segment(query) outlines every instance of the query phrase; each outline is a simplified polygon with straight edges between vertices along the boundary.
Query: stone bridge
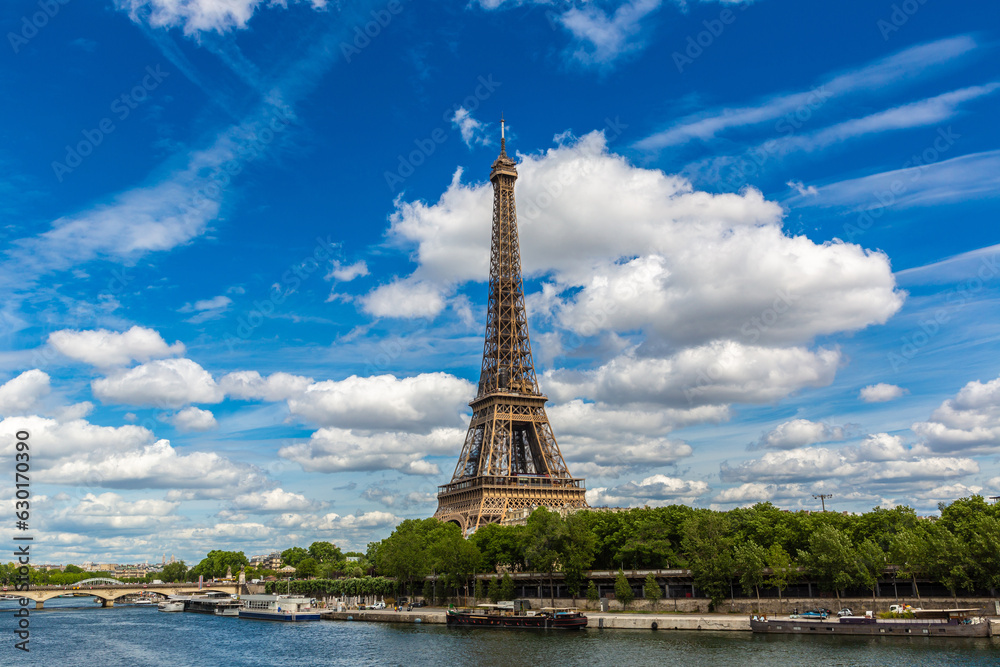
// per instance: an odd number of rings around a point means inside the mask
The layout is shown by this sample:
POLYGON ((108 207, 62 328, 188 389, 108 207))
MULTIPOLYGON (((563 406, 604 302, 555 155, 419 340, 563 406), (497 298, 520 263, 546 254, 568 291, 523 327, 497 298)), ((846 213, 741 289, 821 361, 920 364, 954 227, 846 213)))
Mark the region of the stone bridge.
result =
POLYGON ((130 584, 111 579, 91 579, 64 586, 32 586, 28 591, 5 591, 6 594, 35 600, 35 609, 42 609, 46 600, 65 595, 92 596, 102 600, 102 607, 113 607, 115 600, 124 596, 154 593, 163 597, 176 594, 188 595, 213 591, 235 594, 241 593, 241 585, 236 583, 204 583, 200 589, 197 582, 190 582, 163 584, 130 584))

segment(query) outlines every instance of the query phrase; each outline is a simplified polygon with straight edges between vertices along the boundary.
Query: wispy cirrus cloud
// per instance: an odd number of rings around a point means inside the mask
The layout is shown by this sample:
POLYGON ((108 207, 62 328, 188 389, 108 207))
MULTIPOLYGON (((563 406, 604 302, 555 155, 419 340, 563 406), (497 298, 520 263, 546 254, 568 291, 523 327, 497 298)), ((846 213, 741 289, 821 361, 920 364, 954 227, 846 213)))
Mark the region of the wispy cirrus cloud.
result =
POLYGON ((961 35, 912 47, 858 68, 829 77, 810 89, 783 93, 764 98, 751 105, 732 107, 719 107, 680 119, 676 123, 637 142, 634 146, 641 150, 652 151, 696 141, 710 141, 728 130, 750 127, 777 120, 800 109, 816 107, 834 98, 906 84, 920 77, 928 76, 970 54, 978 45, 977 39, 968 35, 961 35))
POLYGON ((909 166, 818 186, 813 196, 794 196, 787 201, 798 207, 853 207, 884 204, 875 200, 876 193, 893 192, 891 206, 900 208, 930 206, 974 199, 994 198, 1000 195, 1000 149, 964 155, 933 163, 909 166))

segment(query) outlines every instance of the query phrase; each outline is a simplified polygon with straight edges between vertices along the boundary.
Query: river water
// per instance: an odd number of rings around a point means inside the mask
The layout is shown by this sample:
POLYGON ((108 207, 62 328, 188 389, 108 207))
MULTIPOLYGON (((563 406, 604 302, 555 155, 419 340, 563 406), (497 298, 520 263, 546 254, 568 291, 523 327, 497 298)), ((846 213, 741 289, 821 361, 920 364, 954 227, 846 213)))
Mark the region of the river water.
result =
POLYGON ((45 610, 30 613, 30 654, 15 649, 13 602, 1 601, 0 628, 0 666, 33 665, 48 667, 225 667, 301 667, 313 665, 499 665, 526 667, 537 665, 710 665, 714 667, 824 666, 950 667, 1000 665, 1000 638, 980 639, 765 636, 734 632, 703 632, 602 630, 590 629, 582 632, 450 629, 445 626, 325 621, 297 624, 242 620, 187 613, 161 613, 154 607, 118 606, 107 610, 81 599, 47 601, 45 610))

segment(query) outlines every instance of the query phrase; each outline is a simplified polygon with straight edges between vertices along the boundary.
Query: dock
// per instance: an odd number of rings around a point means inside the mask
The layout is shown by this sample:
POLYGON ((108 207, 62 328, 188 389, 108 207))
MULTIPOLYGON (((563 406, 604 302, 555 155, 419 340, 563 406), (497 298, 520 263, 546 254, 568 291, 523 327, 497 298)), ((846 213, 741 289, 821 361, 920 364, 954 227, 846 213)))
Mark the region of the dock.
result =
MULTIPOLYGON (((587 630, 611 629, 634 630, 737 631, 751 632, 750 624, 748 616, 727 614, 622 614, 591 612, 585 612, 589 619, 587 630)), ((415 623, 446 624, 446 610, 438 608, 431 608, 426 611, 356 610, 341 611, 325 611, 321 613, 322 620, 397 623, 415 623)))

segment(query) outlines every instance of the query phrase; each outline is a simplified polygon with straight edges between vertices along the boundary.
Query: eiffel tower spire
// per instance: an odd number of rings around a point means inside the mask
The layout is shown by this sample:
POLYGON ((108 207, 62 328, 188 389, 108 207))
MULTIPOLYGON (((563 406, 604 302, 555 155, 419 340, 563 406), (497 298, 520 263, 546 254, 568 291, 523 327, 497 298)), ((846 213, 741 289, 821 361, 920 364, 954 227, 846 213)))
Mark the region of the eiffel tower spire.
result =
POLYGON ((463 448, 450 483, 439 488, 437 518, 458 523, 467 534, 485 523, 502 522, 512 511, 526 510, 539 505, 554 508, 586 507, 584 480, 571 477, 552 431, 544 407, 547 398, 539 389, 533 363, 525 309, 514 191, 517 174, 516 163, 507 156, 505 148, 505 122, 501 119, 501 153, 493 163, 490 178, 494 191, 489 293, 483 357, 477 395, 471 404, 473 415, 463 448))

